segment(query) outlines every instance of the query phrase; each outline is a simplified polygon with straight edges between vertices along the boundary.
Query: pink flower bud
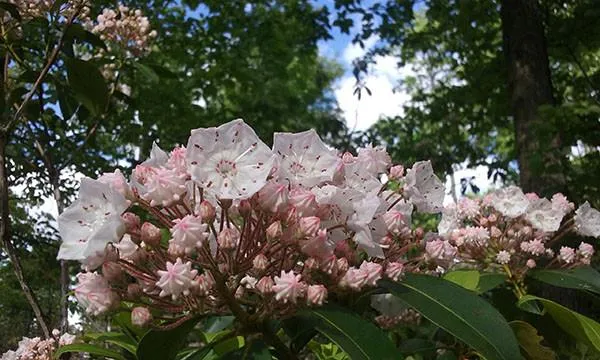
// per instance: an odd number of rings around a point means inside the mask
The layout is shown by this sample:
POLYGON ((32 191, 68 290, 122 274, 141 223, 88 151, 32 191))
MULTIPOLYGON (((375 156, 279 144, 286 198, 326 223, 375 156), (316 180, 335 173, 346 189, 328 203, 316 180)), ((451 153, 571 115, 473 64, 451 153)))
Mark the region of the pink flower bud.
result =
POLYGON ((230 228, 224 228, 219 234, 217 240, 218 244, 221 249, 228 250, 235 249, 239 241, 240 237, 238 230, 234 227, 230 228))
POLYGON ((352 267, 347 271, 340 281, 340 286, 344 287, 348 287, 354 290, 360 290, 365 284, 367 278, 367 274, 363 270, 352 267))
POLYGON ((203 221, 204 222, 209 224, 213 222, 216 216, 216 212, 215 208, 209 201, 205 200, 200 203, 199 211, 199 215, 203 221))
POLYGON ((139 229, 141 222, 139 216, 135 214, 130 212, 127 212, 121 215, 126 227, 126 231, 129 233, 133 233, 139 231, 139 229))
POLYGON ((133 325, 140 327, 147 327, 152 321, 152 316, 149 310, 145 307, 136 307, 132 310, 131 315, 131 321, 133 325))
POLYGON ((149 222, 145 222, 141 228, 141 240, 146 244, 151 246, 156 247, 160 245, 161 237, 161 232, 159 228, 149 222))
POLYGON ((297 213, 301 216, 310 216, 315 214, 318 207, 315 194, 307 189, 301 188, 295 188, 290 192, 289 199, 290 204, 296 209, 297 213))
POLYGON ((102 266, 102 276, 110 282, 116 282, 122 278, 123 272, 120 266, 115 262, 109 261, 111 262, 105 262, 102 266))
POLYGON ((136 301, 143 294, 143 290, 141 286, 136 283, 132 283, 128 285, 127 289, 127 293, 128 299, 136 301))
POLYGON ((393 209, 386 212, 382 217, 387 229, 390 233, 397 234, 406 226, 404 215, 399 211, 393 209))
POLYGON ((342 156, 342 162, 345 164, 350 164, 354 162, 355 161, 355 157, 349 152, 345 152, 342 156))
POLYGON ((201 296, 207 296, 214 285, 214 280, 210 274, 206 273, 196 277, 197 287, 197 293, 201 296))
POLYGON ((322 285, 309 285, 307 291, 307 305, 316 305, 321 306, 327 297, 327 289, 322 285))
POLYGON ((403 264, 399 262, 391 262, 386 265, 385 274, 387 277, 395 281, 398 281, 402 275, 404 271, 404 264, 403 264))
POLYGON ((424 237, 425 233, 424 229, 421 227, 417 227, 414 232, 416 237, 419 239, 422 239, 424 237))
POLYGON ((257 282, 256 286, 256 290, 262 294, 264 294, 263 295, 272 293, 274 284, 273 280, 271 277, 266 276, 262 278, 257 282))
POLYGON ((535 268, 536 267, 536 263, 534 259, 528 259, 526 263, 526 266, 531 269, 535 268))
POLYGON ((339 258, 338 258, 336 262, 336 266, 339 274, 343 274, 344 273, 348 270, 349 266, 349 264, 347 258, 343 257, 339 258))
POLYGON ((490 214, 487 218, 490 223, 495 223, 498 219, 496 214, 490 214))
POLYGON ((244 199, 240 201, 238 208, 239 213, 243 216, 247 216, 251 214, 252 212, 252 205, 249 199, 244 199))
POLYGON ((389 171, 389 175, 390 179, 395 180, 397 180, 403 177, 404 173, 404 169, 402 165, 394 165, 396 166, 392 166, 389 171))
POLYGON ((304 265, 305 269, 311 270, 315 270, 319 268, 320 264, 319 260, 316 259, 312 257, 310 257, 304 261, 304 265))
POLYGON ((502 236, 502 231, 498 228, 496 226, 492 226, 490 231, 491 235, 491 237, 498 239, 499 238, 502 236))
POLYGON ((258 271, 263 271, 267 268, 268 264, 268 260, 266 256, 263 254, 258 254, 253 260, 253 269, 257 270, 258 271))
POLYGON ((324 259, 333 256, 335 246, 332 242, 328 240, 327 233, 326 229, 322 229, 317 232, 316 236, 309 239, 301 242, 301 251, 309 256, 314 257, 320 259, 324 259))
POLYGON ((284 184, 277 183, 273 182, 269 182, 259 191, 258 196, 258 200, 261 207, 266 210, 273 212, 278 212, 282 210, 287 205, 288 199, 288 187, 284 184))
POLYGON ((381 265, 373 262, 363 261, 359 269, 363 271, 368 275, 365 280, 365 284, 371 286, 376 286, 377 281, 382 278, 383 269, 381 265))
POLYGON ((320 227, 321 219, 315 216, 310 216, 312 217, 304 217, 300 219, 299 224, 299 228, 302 235, 310 237, 316 235, 317 231, 319 231, 320 227))
POLYGON ((284 219, 286 223, 292 225, 292 224, 296 224, 298 220, 298 212, 296 208, 292 206, 286 210, 284 219))
POLYGON ((274 222, 266 229, 266 233, 267 239, 271 240, 275 240, 280 238, 281 237, 283 232, 282 229, 281 222, 277 221, 275 222, 274 222))

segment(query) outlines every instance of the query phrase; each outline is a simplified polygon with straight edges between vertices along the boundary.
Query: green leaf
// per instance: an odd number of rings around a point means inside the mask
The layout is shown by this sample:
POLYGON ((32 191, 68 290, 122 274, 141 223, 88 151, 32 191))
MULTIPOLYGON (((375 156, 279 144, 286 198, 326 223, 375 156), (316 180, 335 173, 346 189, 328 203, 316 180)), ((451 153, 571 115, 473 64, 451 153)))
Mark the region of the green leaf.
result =
POLYGON ((133 341, 130 337, 123 333, 119 332, 105 332, 101 333, 85 333, 84 338, 100 342, 110 343, 118 346, 126 350, 135 356, 137 347, 137 343, 133 341))
POLYGON ((101 48, 107 50, 106 44, 101 40, 99 36, 85 29, 82 25, 75 23, 68 27, 65 33, 65 43, 71 44, 75 41, 81 42, 85 42, 96 48, 101 48))
POLYGON ((381 280, 379 284, 420 312, 425 317, 479 352, 488 360, 503 359, 511 360, 521 358, 518 344, 514 334, 506 321, 499 312, 488 303, 473 293, 451 282, 428 275, 407 274, 403 280, 398 283, 387 280, 381 280))
POLYGON ((598 352, 600 352, 600 324, 593 320, 552 301, 534 296, 530 295, 527 295, 519 300, 519 306, 524 303, 539 301, 543 304, 544 308, 548 313, 561 328, 576 339, 589 345, 598 352))
POLYGON ((54 358, 57 359, 63 354, 68 353, 87 353, 91 355, 95 355, 113 359, 118 360, 126 360, 124 356, 117 352, 99 346, 88 344, 73 344, 60 347, 54 354, 54 358))
POLYGON ((508 277, 504 274, 496 273, 482 273, 479 278, 479 282, 477 288, 477 292, 481 294, 489 291, 505 283, 508 277))
POLYGON ((315 329, 335 343, 354 360, 369 359, 377 360, 394 359, 398 359, 398 351, 388 338, 384 332, 373 324, 364 320, 355 314, 343 308, 334 306, 327 306, 325 307, 302 311, 297 316, 312 323, 315 329))
POLYGON ((187 321, 175 328, 167 331, 155 330, 151 330, 142 337, 137 350, 137 356, 138 360, 151 360, 155 359, 168 360, 175 359, 177 354, 181 349, 185 343, 188 334, 193 328, 199 320, 199 318, 194 318, 187 321))
POLYGON ((238 351, 230 352, 221 356, 220 359, 225 360, 238 360, 236 359, 245 360, 271 360, 272 356, 267 345, 261 340, 256 340, 237 350, 238 351))
POLYGON ((556 354, 549 348, 541 344, 543 337, 538 334, 537 329, 527 322, 517 320, 509 323, 515 334, 524 355, 529 360, 550 360, 556 358, 556 354))
POLYGON ((407 355, 420 353, 424 353, 428 356, 432 356, 435 352, 437 348, 436 344, 433 340, 418 338, 413 338, 402 342, 399 347, 399 349, 403 354, 407 355))
POLYGON ((160 81, 158 74, 150 67, 145 65, 138 62, 133 62, 133 66, 137 72, 138 71, 141 76, 147 80, 152 83, 156 83, 160 81))
POLYGON ((478 286, 479 282, 480 276, 479 272, 475 270, 456 270, 458 271, 453 271, 446 273, 443 277, 444 279, 452 282, 465 288, 469 290, 476 290, 478 286))
POLYGON ((585 290, 600 294, 600 273, 591 267, 587 266, 566 270, 536 270, 528 272, 529 276, 535 279, 554 286, 581 290, 585 290))
POLYGON ((66 57, 66 63, 68 82, 72 89, 76 97, 92 114, 97 115, 103 113, 109 96, 108 88, 104 78, 96 66, 91 63, 74 58, 66 57))

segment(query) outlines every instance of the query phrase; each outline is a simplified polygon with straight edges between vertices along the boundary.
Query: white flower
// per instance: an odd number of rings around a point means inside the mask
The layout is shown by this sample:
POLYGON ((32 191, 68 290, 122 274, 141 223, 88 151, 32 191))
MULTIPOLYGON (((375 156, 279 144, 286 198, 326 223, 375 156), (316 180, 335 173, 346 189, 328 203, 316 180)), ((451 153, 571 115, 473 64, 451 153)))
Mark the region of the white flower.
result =
POLYGON ((531 202, 527 210, 525 217, 535 228, 547 232, 552 232, 557 231, 560 227, 561 221, 565 214, 561 209, 557 209, 550 201, 544 198, 540 198, 531 202))
POLYGON ((358 149, 357 163, 364 167, 367 172, 374 174, 384 173, 390 167, 391 163, 391 159, 385 148, 381 146, 374 147, 370 144, 365 147, 358 149))
POLYGON ((119 253, 119 258, 127 260, 135 260, 135 255, 139 248, 137 244, 132 241, 129 234, 125 234, 119 243, 113 245, 118 249, 119 253))
POLYGON ((501 251, 497 253, 496 257, 496 261, 500 264, 507 264, 510 262, 511 256, 509 252, 505 250, 501 250, 501 251))
POLYGON ((299 185, 307 187, 315 186, 328 181, 332 181, 335 172, 340 160, 337 156, 335 151, 327 148, 314 130, 310 130, 294 134, 288 133, 274 133, 274 140, 273 151, 279 158, 279 174, 282 179, 286 179, 293 185, 299 185))
POLYGON ((192 179, 206 191, 213 194, 222 199, 245 199, 251 197, 265 185, 275 159, 270 149, 260 140, 252 129, 240 119, 222 125, 217 128, 197 129, 193 130, 187 146, 187 158, 188 166, 192 179))
POLYGON ((169 295, 175 300, 182 294, 186 296, 190 294, 190 290, 189 289, 197 284, 194 280, 197 274, 197 270, 191 268, 191 262, 182 263, 181 258, 177 258, 176 262, 174 263, 167 261, 166 266, 166 271, 162 270, 158 270, 157 273, 161 278, 155 283, 161 290, 159 296, 163 297, 169 295))
POLYGON ((364 163, 359 162, 344 165, 345 185, 356 190, 366 193, 371 193, 376 194, 382 186, 382 184, 374 174, 368 171, 364 163))
POLYGON ((133 193, 126 179, 120 170, 118 169, 111 173, 103 173, 97 180, 103 183, 107 184, 114 190, 122 194, 125 198, 129 199, 133 199, 133 193))
POLYGON ((157 167, 164 166, 168 163, 169 155, 165 151, 160 148, 156 142, 153 142, 152 149, 150 154, 150 158, 149 158, 141 164, 148 167, 157 167))
POLYGON ((419 211, 429 213, 436 213, 441 211, 443 201, 445 194, 445 189, 443 184, 438 177, 434 174, 430 161, 421 161, 415 163, 412 168, 408 170, 405 178, 404 193, 408 198, 416 207, 419 211))
POLYGON ((529 205, 529 200, 519 187, 513 186, 508 187, 497 191, 492 194, 490 204, 492 207, 504 215, 510 218, 515 218, 525 213, 529 205))
POLYGON ((591 207, 587 201, 577 209, 575 213, 575 226, 576 230, 580 235, 593 237, 600 238, 600 211, 597 210, 591 207))
POLYGON ((185 185, 186 181, 186 174, 181 174, 178 170, 161 167, 155 169, 147 174, 146 181, 142 190, 140 189, 141 196, 144 200, 149 201, 151 206, 158 206, 156 205, 169 206, 174 202, 179 201, 187 189, 185 185))
POLYGON ((88 178, 84 178, 81 183, 78 199, 58 217, 59 230, 63 241, 58 254, 58 259, 77 260, 82 261, 89 257, 95 256, 99 253, 103 253, 107 244, 111 242, 117 243, 125 232, 125 225, 121 217, 122 213, 128 208, 129 204, 123 195, 111 189, 110 186, 99 181, 88 178))
POLYGON ((443 236, 448 234, 459 227, 459 220, 458 213, 456 205, 452 204, 445 207, 442 212, 442 217, 438 226, 438 233, 443 236))

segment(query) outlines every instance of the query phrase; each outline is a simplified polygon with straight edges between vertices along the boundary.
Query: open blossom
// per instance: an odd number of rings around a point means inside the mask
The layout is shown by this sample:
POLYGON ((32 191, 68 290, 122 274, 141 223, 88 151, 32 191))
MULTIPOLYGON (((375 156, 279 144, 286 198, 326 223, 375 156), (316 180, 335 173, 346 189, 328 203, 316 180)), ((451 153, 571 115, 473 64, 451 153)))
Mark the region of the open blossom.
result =
POLYGON ((119 299, 118 295, 111 289, 106 279, 97 273, 91 273, 79 273, 77 276, 78 283, 74 290, 75 296, 80 304, 84 307, 87 313, 94 315, 99 315, 106 312, 114 307, 118 305, 119 299))
POLYGON ((328 181, 332 181, 337 165, 340 161, 335 151, 327 148, 314 130, 309 130, 302 132, 293 134, 285 133, 274 133, 274 139, 273 152, 278 156, 279 162, 279 177, 283 180, 289 181, 291 185, 298 185, 306 187, 310 187, 321 184, 328 181))
POLYGON ((288 186, 281 183, 269 182, 259 191, 258 196, 259 201, 261 205, 265 209, 270 211, 275 212, 282 210, 287 204, 288 200, 288 186))
POLYGON ((274 162, 274 157, 271 151, 258 137, 252 129, 239 118, 216 128, 199 129, 193 130, 187 146, 187 159, 192 179, 206 191, 212 193, 220 199, 245 199, 250 197, 260 190, 265 184, 274 162))
POLYGON ((172 238, 169 242, 169 251, 174 254, 191 254, 198 248, 202 247, 208 236, 207 229, 207 225, 203 223, 201 218, 193 215, 187 215, 182 218, 174 220, 174 225, 170 230, 172 238))
POLYGON ((438 177, 434 174, 430 161, 421 161, 415 163, 412 168, 408 170, 405 179, 404 191, 408 198, 416 207, 420 211, 428 213, 436 213, 442 211, 442 204, 445 194, 445 189, 443 184, 438 177))
POLYGON ((527 210, 525 217, 535 228, 547 232, 553 232, 558 230, 565 214, 562 209, 556 208, 549 200, 542 198, 531 202, 527 210))
POLYGON ((378 146, 374 147, 370 144, 365 147, 358 150, 357 158, 357 162, 361 164, 367 172, 376 174, 385 172, 392 164, 391 158, 387 152, 384 147, 378 146))
POLYGON ((97 180, 110 186, 113 190, 118 192, 122 194, 126 199, 133 199, 133 193, 125 177, 121 171, 118 169, 111 173, 103 173, 97 180))
POLYGON ((158 270, 157 273, 161 278, 155 283, 161 290, 159 296, 163 297, 169 295, 174 299, 177 299, 182 294, 186 296, 190 294, 190 289, 197 284, 194 280, 198 272, 197 270, 191 268, 191 262, 183 263, 181 258, 177 258, 176 263, 166 262, 166 270, 158 270))
POLYGON ((538 256, 543 255, 546 251, 546 249, 541 239, 535 239, 526 242, 522 242, 520 245, 521 250, 522 250, 532 255, 534 255, 538 256))
POLYGON ((274 279, 274 285, 272 288, 275 293, 275 299, 285 303, 289 302, 296 303, 297 299, 302 296, 305 290, 306 285, 301 280, 301 275, 293 273, 293 271, 285 272, 282 269, 280 276, 276 276, 274 279))
POLYGON ((146 190, 141 193, 142 198, 150 202, 151 206, 156 206, 158 205, 167 206, 180 200, 182 196, 186 191, 186 175, 180 173, 173 169, 159 167, 155 169, 147 174, 144 189, 146 190))
POLYGON ((58 259, 75 260, 82 261, 89 257, 95 256, 103 253, 106 246, 109 242, 117 243, 125 232, 125 225, 120 215, 128 208, 129 204, 122 194, 112 189, 109 185, 93 179, 83 178, 79 192, 79 198, 60 215, 58 219, 59 230, 63 241, 58 254, 58 259))
POLYGON ((492 194, 491 205, 493 207, 505 216, 510 218, 514 218, 524 214, 529 206, 530 201, 520 188, 514 186, 510 186, 504 189, 498 190, 492 194))
POLYGON ((600 236, 600 211, 597 210, 591 207, 591 206, 587 201, 579 207, 575 213, 575 227, 577 232, 581 235, 585 236, 589 236, 599 238, 600 236))

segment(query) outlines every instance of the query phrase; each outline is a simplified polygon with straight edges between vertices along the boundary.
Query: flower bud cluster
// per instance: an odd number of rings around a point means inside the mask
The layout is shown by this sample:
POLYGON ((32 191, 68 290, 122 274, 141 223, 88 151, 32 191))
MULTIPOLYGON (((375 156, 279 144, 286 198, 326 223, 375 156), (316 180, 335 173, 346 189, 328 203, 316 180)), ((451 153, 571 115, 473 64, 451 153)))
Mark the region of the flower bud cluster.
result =
POLYGON ((157 36, 156 30, 151 30, 149 21, 147 17, 143 16, 142 11, 138 9, 131 9, 121 4, 115 10, 106 8, 97 17, 95 23, 91 21, 86 22, 86 27, 92 32, 99 35, 100 39, 106 42, 109 50, 122 49, 132 56, 137 57, 145 55, 149 53, 151 40, 157 36))
POLYGON ((56 0, 8 0, 8 2, 16 5, 20 15, 24 19, 45 18, 53 11, 55 11, 66 19, 74 16, 79 19, 86 20, 89 16, 90 11, 89 4, 89 0, 69 0, 67 1, 57 9, 55 9, 56 0))
POLYGON ((525 194, 517 187, 513 186, 490 193, 481 199, 464 199, 444 209, 443 216, 438 228, 439 235, 425 243, 426 256, 431 262, 447 268, 459 264, 476 264, 482 270, 492 270, 507 267, 513 273, 522 274, 529 269, 538 267, 569 268, 589 264, 594 251, 593 246, 585 242, 581 242, 577 249, 560 245, 563 239, 570 234, 600 238, 600 212, 594 209, 586 202, 575 211, 575 207, 563 194, 556 194, 549 200, 532 193, 525 194))
POLYGON ((72 344, 76 340, 75 336, 68 333, 61 334, 57 329, 52 331, 52 337, 45 339, 41 339, 40 337, 30 338, 24 337, 19 341, 17 350, 9 350, 0 357, 0 360, 52 360, 54 352, 56 351, 58 347, 72 344))

